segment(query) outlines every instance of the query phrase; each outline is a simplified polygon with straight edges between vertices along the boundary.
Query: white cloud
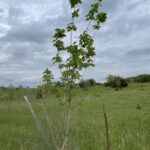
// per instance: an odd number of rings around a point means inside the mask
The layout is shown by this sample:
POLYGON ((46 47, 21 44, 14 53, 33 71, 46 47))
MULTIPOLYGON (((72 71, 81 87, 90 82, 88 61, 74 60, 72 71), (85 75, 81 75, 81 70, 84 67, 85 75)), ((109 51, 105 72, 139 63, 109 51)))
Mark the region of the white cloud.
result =
POLYGON ((1 53, 0 58, 0 63, 3 63, 7 61, 7 59, 8 61, 11 56, 10 54, 1 53))
POLYGON ((0 38, 6 35, 7 33, 11 28, 12 27, 8 25, 3 23, 0 23, 0 38))

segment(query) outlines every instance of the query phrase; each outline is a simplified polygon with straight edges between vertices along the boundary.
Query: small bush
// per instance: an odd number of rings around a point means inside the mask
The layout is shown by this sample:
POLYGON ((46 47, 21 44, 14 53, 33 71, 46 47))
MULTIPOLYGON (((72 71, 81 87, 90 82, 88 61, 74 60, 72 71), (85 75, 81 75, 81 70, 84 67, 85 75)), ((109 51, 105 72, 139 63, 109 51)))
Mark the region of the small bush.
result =
POLYGON ((93 79, 90 79, 86 80, 81 80, 79 83, 79 87, 82 88, 86 89, 87 88, 91 86, 95 86, 96 84, 95 80, 93 79))
POLYGON ((1 90, 0 91, 0 100, 8 100, 9 98, 9 94, 8 93, 1 90))
POLYGON ((140 104, 137 104, 136 109, 141 109, 142 108, 140 104))
POLYGON ((124 79, 122 77, 111 75, 110 74, 107 78, 107 82, 103 85, 108 86, 109 86, 113 88, 115 88, 115 90, 119 90, 120 88, 127 87, 128 86, 128 82, 124 79))
POLYGON ((42 99, 43 97, 42 87, 40 86, 37 87, 36 96, 37 99, 42 99))
POLYGON ((55 84, 54 85, 57 87, 63 87, 64 86, 62 82, 58 81, 53 83, 55 84))

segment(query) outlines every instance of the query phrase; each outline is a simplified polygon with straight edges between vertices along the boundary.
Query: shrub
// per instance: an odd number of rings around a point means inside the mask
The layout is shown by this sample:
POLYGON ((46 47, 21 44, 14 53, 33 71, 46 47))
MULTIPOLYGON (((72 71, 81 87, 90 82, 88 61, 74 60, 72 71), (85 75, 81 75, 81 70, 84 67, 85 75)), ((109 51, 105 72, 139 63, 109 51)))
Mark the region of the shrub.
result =
POLYGON ((63 83, 59 81, 55 82, 54 81, 54 85, 57 87, 63 87, 63 83))
POLYGON ((90 79, 86 80, 81 80, 79 83, 79 87, 82 88, 88 88, 88 87, 96 85, 96 83, 94 79, 90 79))
POLYGON ((9 100, 15 100, 16 92, 16 88, 14 86, 11 85, 7 88, 7 92, 9 96, 9 100))
POLYGON ((136 109, 141 109, 142 108, 140 104, 137 104, 136 109))
POLYGON ((37 88, 36 94, 36 98, 39 99, 43 98, 43 95, 42 88, 43 87, 39 86, 37 88))
POLYGON ((0 100, 8 100, 9 98, 9 97, 8 93, 1 90, 0 91, 0 100))
POLYGON ((96 81, 93 79, 88 79, 89 85, 92 86, 96 85, 96 81))
POLYGON ((117 90, 121 88, 126 87, 128 86, 128 82, 126 80, 119 76, 109 75, 107 78, 107 82, 103 85, 108 86, 109 86, 116 89, 117 90))

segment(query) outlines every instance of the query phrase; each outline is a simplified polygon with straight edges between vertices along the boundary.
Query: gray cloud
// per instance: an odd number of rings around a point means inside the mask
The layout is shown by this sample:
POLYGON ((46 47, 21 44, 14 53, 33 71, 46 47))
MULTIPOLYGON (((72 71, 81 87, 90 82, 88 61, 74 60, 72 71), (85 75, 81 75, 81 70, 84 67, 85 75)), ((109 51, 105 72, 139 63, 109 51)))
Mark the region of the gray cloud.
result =
POLYGON ((132 50, 126 53, 127 57, 142 57, 149 56, 150 54, 150 48, 145 49, 139 50, 140 49, 136 50, 132 50))
POLYGON ((0 9, 0 14, 4 13, 3 12, 3 9, 1 7, 0 9))
POLYGON ((4 36, 1 40, 6 42, 10 41, 8 42, 16 42, 14 41, 21 42, 31 42, 31 43, 33 42, 42 43, 46 40, 48 40, 50 35, 50 31, 48 27, 45 24, 37 22, 33 22, 29 24, 22 24, 14 26, 13 28, 8 31, 6 36, 4 36))
MULTIPOLYGON (((55 75, 55 78, 58 79, 60 74, 58 68, 52 64, 51 59, 55 53, 55 48, 52 47, 52 40, 53 30, 58 27, 65 27, 71 21, 69 14, 70 11, 68 1, 58 0, 60 1, 48 0, 44 1, 40 0, 20 0, 22 1, 14 0, 6 0, 0 3, 0 75, 1 78, 0 85, 17 84, 15 85, 24 84, 34 85, 40 82, 40 79, 43 71, 47 66, 52 70, 55 75)), ((114 0, 112 3, 108 0, 103 1, 102 11, 106 11, 108 15, 107 22, 102 27, 95 37, 95 46, 97 55, 93 58, 97 67, 87 70, 84 76, 86 78, 94 78, 99 81, 104 81, 106 76, 109 74, 115 74, 125 76, 130 76, 145 73, 150 73, 150 46, 149 42, 150 36, 150 26, 149 28, 150 20, 149 18, 150 14, 150 2, 146 0, 142 1, 138 0, 130 1, 126 1, 114 0)), ((92 0, 87 1, 85 0, 81 8, 81 15, 86 16, 92 0)), ((87 24, 82 16, 77 22, 79 28, 79 32, 83 30, 87 24)), ((79 35, 77 34, 75 38, 79 35)))

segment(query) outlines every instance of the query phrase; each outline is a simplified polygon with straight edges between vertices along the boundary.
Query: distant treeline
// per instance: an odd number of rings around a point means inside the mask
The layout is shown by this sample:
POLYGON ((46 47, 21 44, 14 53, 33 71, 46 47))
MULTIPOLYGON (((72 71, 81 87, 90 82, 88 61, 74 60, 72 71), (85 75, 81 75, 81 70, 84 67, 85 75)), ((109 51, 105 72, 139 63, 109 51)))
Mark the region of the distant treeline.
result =
POLYGON ((29 96, 34 94, 35 96, 36 92, 36 89, 34 88, 32 88, 20 86, 16 87, 11 85, 8 87, 1 86, 0 89, 0 100, 23 100, 23 96, 29 96))
POLYGON ((141 75, 140 75, 133 77, 126 78, 126 79, 128 82, 141 83, 150 83, 150 74, 143 74, 141 75))
POLYGON ((116 89, 117 90, 121 88, 127 87, 129 85, 127 84, 134 83, 150 83, 150 75, 148 74, 141 74, 143 75, 139 75, 134 77, 124 78, 119 76, 113 75, 108 75, 107 79, 106 77, 107 81, 103 84, 106 86, 108 86, 116 89))
MULTIPOLYGON (((20 85, 21 86, 16 87, 12 85, 11 85, 8 87, 1 86, 0 89, 0 100, 11 100, 22 99, 24 95, 33 96, 37 98, 42 98, 45 94, 45 96, 49 94, 47 93, 56 93, 56 92, 59 88, 63 88, 63 83, 60 81, 56 81, 58 82, 53 82, 50 84, 45 84, 45 83, 35 88, 24 87, 20 85)), ((108 76, 105 83, 101 83, 97 82, 93 79, 90 79, 82 80, 78 83, 76 83, 77 87, 81 88, 82 89, 86 89, 93 86, 97 86, 102 85, 113 88, 117 90, 127 87, 129 83, 150 83, 150 74, 141 74, 143 75, 134 76, 136 77, 123 78, 119 76, 113 75, 108 75, 108 76)))

